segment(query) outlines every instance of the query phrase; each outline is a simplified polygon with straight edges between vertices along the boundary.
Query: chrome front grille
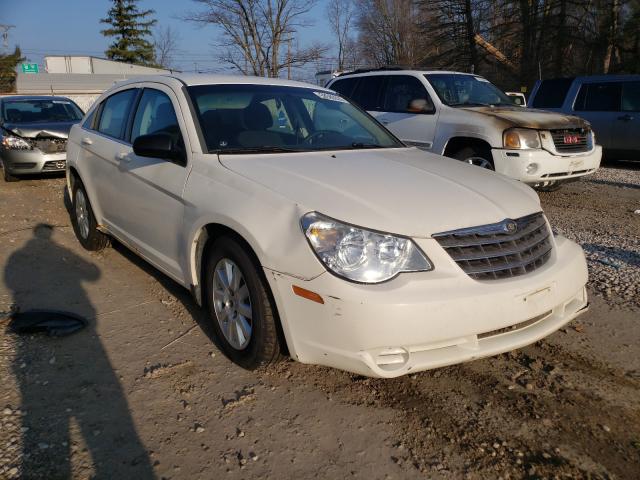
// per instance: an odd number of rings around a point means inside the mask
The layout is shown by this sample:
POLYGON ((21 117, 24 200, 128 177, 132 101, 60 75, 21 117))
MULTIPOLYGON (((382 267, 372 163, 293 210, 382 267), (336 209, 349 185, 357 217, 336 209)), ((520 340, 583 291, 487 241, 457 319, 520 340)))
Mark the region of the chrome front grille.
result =
POLYGON ((566 129, 552 130, 550 131, 556 151, 560 153, 576 153, 589 151, 591 147, 589 140, 589 131, 585 129, 566 129))
POLYGON ((544 215, 540 212, 513 220, 506 219, 498 223, 440 233, 433 236, 459 266, 471 277, 477 280, 493 280, 513 277, 531 272, 545 264, 551 256, 552 244, 549 230, 544 215))

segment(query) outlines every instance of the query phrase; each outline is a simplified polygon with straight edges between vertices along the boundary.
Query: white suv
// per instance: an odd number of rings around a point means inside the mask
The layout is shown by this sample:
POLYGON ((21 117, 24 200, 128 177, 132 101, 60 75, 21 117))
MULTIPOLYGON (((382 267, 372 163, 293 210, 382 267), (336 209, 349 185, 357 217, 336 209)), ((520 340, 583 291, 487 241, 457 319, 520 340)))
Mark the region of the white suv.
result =
POLYGON ((370 113, 406 143, 439 154, 491 169, 538 188, 552 190, 564 183, 597 171, 602 154, 588 122, 577 117, 537 110, 525 109, 514 105, 512 100, 487 80, 477 75, 442 71, 425 71, 381 69, 343 74, 330 82, 327 86, 352 100, 370 113))
POLYGON ((371 376, 390 377, 496 354, 534 342, 566 324, 586 308, 587 267, 581 247, 561 236, 553 235, 535 193, 525 185, 472 166, 406 147, 365 113, 332 91, 301 83, 265 78, 180 75, 137 79, 118 84, 104 94, 70 135, 67 176, 74 230, 82 246, 93 251, 105 247, 113 236, 190 291, 206 310, 225 354, 242 366, 250 368, 275 360, 285 351, 301 362, 327 365, 371 376))

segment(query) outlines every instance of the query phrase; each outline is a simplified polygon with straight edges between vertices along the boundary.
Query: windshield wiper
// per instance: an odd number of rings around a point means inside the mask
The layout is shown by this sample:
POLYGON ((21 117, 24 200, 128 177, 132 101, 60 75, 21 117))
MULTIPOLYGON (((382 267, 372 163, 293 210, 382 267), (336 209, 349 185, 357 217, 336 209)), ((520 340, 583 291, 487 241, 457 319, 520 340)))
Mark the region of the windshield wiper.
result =
POLYGON ((367 144, 359 142, 355 142, 350 146, 354 149, 366 149, 381 148, 385 148, 381 145, 377 144, 367 144))
POLYGON ((256 153, 285 153, 300 152, 303 150, 276 146, 263 146, 261 147, 231 148, 229 149, 217 149, 210 151, 210 153, 225 154, 233 154, 256 153))
POLYGON ((458 103, 455 103, 447 104, 452 107, 467 106, 492 106, 493 104, 482 103, 478 102, 462 102, 458 103))

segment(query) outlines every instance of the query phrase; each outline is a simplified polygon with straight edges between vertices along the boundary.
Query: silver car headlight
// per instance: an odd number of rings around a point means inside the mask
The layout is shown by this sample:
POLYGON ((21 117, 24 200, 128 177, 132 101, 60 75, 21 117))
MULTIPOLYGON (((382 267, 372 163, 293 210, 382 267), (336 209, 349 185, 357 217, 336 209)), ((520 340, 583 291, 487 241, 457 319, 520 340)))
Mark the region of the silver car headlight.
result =
POLYGON ((504 131, 503 136, 503 142, 504 148, 511 149, 532 149, 541 148, 541 142, 538 130, 517 128, 513 128, 504 131))
POLYGON ((361 283, 380 283, 391 279, 400 273, 432 270, 433 266, 427 257, 411 239, 368 230, 343 223, 314 211, 303 216, 301 220, 302 229, 317 257, 329 271, 348 280, 361 283))
POLYGON ((5 148, 13 150, 29 150, 33 148, 31 144, 27 141, 21 138, 13 136, 6 136, 2 138, 2 143, 5 148))

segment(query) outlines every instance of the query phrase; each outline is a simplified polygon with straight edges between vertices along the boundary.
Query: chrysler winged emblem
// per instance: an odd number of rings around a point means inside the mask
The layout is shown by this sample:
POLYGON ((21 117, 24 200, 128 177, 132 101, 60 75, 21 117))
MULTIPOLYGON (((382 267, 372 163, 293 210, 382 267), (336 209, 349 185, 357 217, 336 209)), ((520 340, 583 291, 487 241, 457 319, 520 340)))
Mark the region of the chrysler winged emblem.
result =
POLYGON ((516 233, 516 232, 518 228, 516 223, 512 220, 506 220, 503 225, 504 231, 511 234, 516 233))

